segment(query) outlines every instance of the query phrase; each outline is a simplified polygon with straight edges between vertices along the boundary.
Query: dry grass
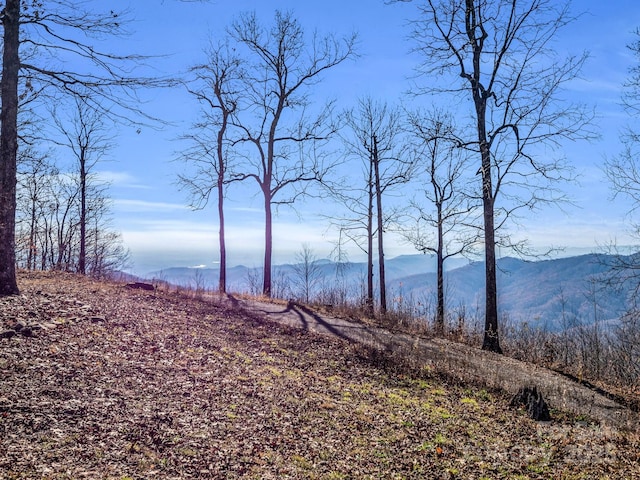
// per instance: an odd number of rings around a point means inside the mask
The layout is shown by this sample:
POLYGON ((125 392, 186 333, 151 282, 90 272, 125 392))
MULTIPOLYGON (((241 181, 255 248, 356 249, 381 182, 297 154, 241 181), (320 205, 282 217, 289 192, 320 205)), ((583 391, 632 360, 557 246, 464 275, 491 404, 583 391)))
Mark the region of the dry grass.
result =
POLYGON ((508 396, 448 381, 420 367, 404 368, 376 352, 351 343, 294 330, 226 307, 165 293, 129 291, 117 285, 95 282, 69 275, 21 274, 22 296, 0 299, 0 327, 9 328, 18 320, 45 326, 33 336, 0 340, 0 478, 59 479, 309 478, 328 479, 355 478, 640 478, 638 438, 565 416, 549 424, 538 424, 508 407, 508 396))

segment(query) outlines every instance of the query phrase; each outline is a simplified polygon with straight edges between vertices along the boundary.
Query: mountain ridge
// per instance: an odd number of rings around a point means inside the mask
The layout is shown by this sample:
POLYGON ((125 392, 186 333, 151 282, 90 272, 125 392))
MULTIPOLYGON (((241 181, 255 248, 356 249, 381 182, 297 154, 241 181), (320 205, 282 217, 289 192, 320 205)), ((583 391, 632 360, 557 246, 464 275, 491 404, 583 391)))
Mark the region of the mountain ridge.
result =
MULTIPOLYGON (((510 257, 502 257, 497 261, 498 275, 498 299, 501 318, 520 323, 524 322, 553 330, 616 319, 625 311, 627 297, 630 293, 630 285, 618 290, 604 290, 601 278, 613 256, 595 253, 574 256, 531 261, 510 257)), ((434 307, 436 290, 435 256, 418 254, 395 257, 385 261, 388 296, 398 302, 411 302, 423 305, 425 317, 431 315, 427 308, 434 307)), ((477 319, 481 317, 484 295, 484 262, 471 262, 466 259, 454 259, 445 264, 445 292, 447 309, 451 311, 464 307, 467 314, 477 319)), ((316 290, 335 286, 338 280, 352 289, 354 295, 358 295, 366 277, 366 262, 353 262, 339 264, 327 259, 319 259, 314 262, 314 282, 316 290)), ((218 282, 218 269, 177 267, 150 273, 147 278, 164 280, 173 284, 189 287, 213 288, 218 282)), ((252 286, 250 276, 261 278, 261 269, 235 265, 226 271, 229 291, 248 291, 252 286)), ((300 264, 283 264, 274 266, 274 278, 281 282, 288 282, 292 296, 300 280, 300 264)), ((378 272, 375 265, 374 274, 376 280, 378 272)))

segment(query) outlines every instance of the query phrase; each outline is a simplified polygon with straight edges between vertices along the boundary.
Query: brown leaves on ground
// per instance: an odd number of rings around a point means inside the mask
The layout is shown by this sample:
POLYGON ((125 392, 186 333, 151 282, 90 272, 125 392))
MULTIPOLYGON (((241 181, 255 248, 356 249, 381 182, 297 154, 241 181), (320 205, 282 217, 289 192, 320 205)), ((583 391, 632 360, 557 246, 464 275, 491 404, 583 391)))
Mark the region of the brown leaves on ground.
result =
POLYGON ((166 293, 133 291, 119 286, 61 274, 21 274, 22 296, 0 298, 0 331, 20 324, 35 326, 34 335, 0 339, 0 478, 59 479, 316 478, 320 479, 371 478, 640 478, 638 446, 636 438, 572 419, 537 425, 521 411, 510 410, 508 396, 448 383, 425 370, 418 374, 386 368, 356 345, 290 329, 223 307, 166 293))

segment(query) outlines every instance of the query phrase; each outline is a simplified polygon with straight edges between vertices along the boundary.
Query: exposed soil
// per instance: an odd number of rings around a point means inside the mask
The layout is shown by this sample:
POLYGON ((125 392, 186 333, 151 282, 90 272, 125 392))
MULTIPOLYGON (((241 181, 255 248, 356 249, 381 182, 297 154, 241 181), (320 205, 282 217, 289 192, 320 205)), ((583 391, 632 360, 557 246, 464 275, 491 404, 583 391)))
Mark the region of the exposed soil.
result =
MULTIPOLYGON (((97 282, 71 275, 20 273, 21 296, 0 298, 0 333, 14 328, 18 322, 30 330, 0 340, 0 478, 58 479, 315 478, 329 479, 352 478, 640 478, 640 450, 636 433, 618 429, 613 422, 592 422, 553 409, 551 422, 537 423, 509 405, 510 395, 465 380, 469 366, 449 361, 416 359, 409 368, 402 360, 422 339, 402 339, 402 353, 382 355, 345 336, 347 331, 367 331, 362 325, 336 329, 334 322, 315 314, 317 323, 335 331, 331 338, 270 320, 306 322, 308 331, 315 328, 301 307, 202 301, 168 293, 126 289, 120 285, 97 282)), ((438 353, 455 351, 473 363, 473 355, 459 346, 437 343, 438 353)), ((508 378, 514 363, 495 355, 500 366, 490 368, 508 378)), ((377 345, 386 347, 391 334, 376 333, 377 345)))

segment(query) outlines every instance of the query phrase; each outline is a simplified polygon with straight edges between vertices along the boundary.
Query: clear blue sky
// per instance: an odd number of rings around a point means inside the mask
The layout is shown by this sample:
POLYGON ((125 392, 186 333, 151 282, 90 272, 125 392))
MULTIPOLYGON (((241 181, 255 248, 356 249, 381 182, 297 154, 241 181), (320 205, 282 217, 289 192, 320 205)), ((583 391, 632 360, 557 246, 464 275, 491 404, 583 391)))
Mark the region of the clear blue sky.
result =
MULTIPOLYGON (((359 33, 361 58, 328 71, 317 94, 319 103, 333 97, 343 106, 352 106, 363 93, 392 102, 399 101, 409 85, 407 81, 417 60, 409 55, 407 19, 416 13, 412 4, 387 5, 381 0, 329 0, 321 1, 219 0, 206 3, 181 2, 174 0, 138 0, 130 4, 136 20, 130 27, 132 34, 124 45, 135 53, 168 55, 154 63, 159 72, 170 74, 183 71, 203 58, 203 50, 210 36, 223 38, 226 26, 241 12, 255 10, 264 23, 271 23, 275 9, 292 10, 307 30, 340 35, 355 31, 359 33)), ((618 133, 627 120, 620 109, 620 88, 634 59, 626 47, 640 23, 640 4, 635 0, 574 0, 574 9, 588 12, 566 31, 560 44, 573 54, 588 50, 592 54, 583 72, 583 79, 572 84, 570 93, 596 106, 599 117, 596 123, 603 138, 591 144, 568 144, 564 153, 581 175, 581 185, 566 188, 577 205, 561 211, 548 209, 527 220, 515 234, 528 236, 534 246, 565 246, 572 252, 592 250, 614 239, 622 244, 629 243, 624 215, 629 206, 621 201, 611 202, 609 188, 600 169, 604 157, 619 152, 618 133)), ((175 185, 176 175, 182 165, 173 161, 182 145, 175 140, 196 118, 198 106, 182 89, 151 92, 145 109, 175 124, 161 131, 144 128, 140 134, 124 127, 119 133, 118 146, 111 154, 112 160, 98 167, 113 182, 110 195, 114 198, 115 228, 121 231, 134 260, 134 271, 141 273, 172 266, 215 265, 217 258, 217 224, 214 204, 203 211, 193 212, 186 207, 187 197, 175 185)), ((249 183, 240 191, 232 192, 228 205, 229 263, 260 266, 263 248, 262 210, 255 185, 249 183)), ((320 257, 330 253, 334 236, 317 212, 317 204, 308 202, 299 206, 300 217, 284 209, 276 219, 274 237, 274 261, 286 261, 307 241, 320 257)), ((387 256, 415 252, 412 247, 390 238, 387 256)))

